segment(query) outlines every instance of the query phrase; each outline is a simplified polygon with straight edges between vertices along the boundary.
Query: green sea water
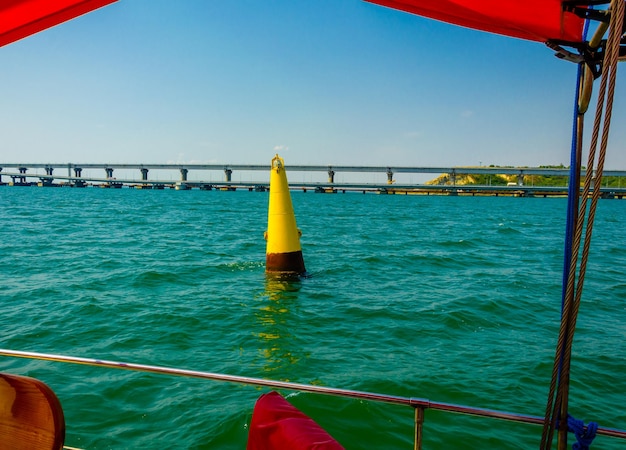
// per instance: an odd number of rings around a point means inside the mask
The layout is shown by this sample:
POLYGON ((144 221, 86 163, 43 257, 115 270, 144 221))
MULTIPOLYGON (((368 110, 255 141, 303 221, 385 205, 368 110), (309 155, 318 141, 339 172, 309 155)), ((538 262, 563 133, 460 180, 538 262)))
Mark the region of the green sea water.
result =
MULTIPOLYGON (((290 282, 267 278, 264 272, 267 192, 163 191, 16 187, 0 186, 0 318, 3 348, 132 362, 336 387, 536 415, 544 414, 559 324, 565 199, 292 193, 309 278, 290 282)), ((50 385, 62 401, 67 425, 66 445, 87 449, 244 449, 254 401, 267 389, 203 380, 49 362, 0 357, 0 370, 37 377, 50 385)), ((578 418, 608 427, 626 429, 626 296, 624 224, 626 220, 626 201, 602 200, 599 207, 574 348, 570 412, 578 418)), ((315 419, 348 449, 409 449, 413 441, 413 410, 409 407, 285 391, 288 400, 315 419)), ((424 449, 506 449, 539 448, 541 427, 426 410, 424 449)), ((623 441, 598 436, 592 448, 617 450, 626 446, 623 441)))

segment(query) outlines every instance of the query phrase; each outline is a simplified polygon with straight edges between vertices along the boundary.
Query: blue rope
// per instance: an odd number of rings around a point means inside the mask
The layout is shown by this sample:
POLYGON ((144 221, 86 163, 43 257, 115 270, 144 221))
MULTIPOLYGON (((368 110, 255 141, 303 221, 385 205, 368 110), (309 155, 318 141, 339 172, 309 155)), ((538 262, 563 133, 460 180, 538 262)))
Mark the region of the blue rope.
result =
MULTIPOLYGON (((578 208, 577 197, 577 192, 580 186, 574 181, 579 179, 577 170, 578 162, 577 155, 578 139, 577 126, 579 110, 580 87, 584 68, 584 63, 580 63, 578 67, 576 87, 573 112, 572 135, 570 159, 570 167, 568 193, 568 197, 567 218, 565 234, 564 263, 562 286, 562 305, 561 313, 563 313, 563 308, 565 300, 567 284, 570 272, 570 264, 572 257, 572 248, 575 223, 578 208)), ((590 20, 586 20, 584 26, 582 36, 584 41, 586 41, 589 28, 590 20)))
POLYGON ((576 182, 578 179, 577 165, 578 166, 577 156, 578 138, 577 129, 578 107, 581 77, 583 66, 579 63, 577 76, 576 89, 571 146, 570 167, 568 193, 567 216, 565 235, 564 264, 563 268, 561 313, 563 314, 563 309, 565 301, 567 284, 570 273, 570 264, 572 257, 572 249, 575 221, 578 207, 577 196, 577 191, 579 187, 576 182))
MULTIPOLYGON (((577 155, 578 141, 578 122, 580 90, 584 66, 581 62, 578 67, 573 119, 568 194, 567 217, 565 233, 564 263, 562 285, 562 296, 561 315, 563 315, 567 286, 570 273, 570 267, 573 256, 573 245, 574 229, 578 211, 578 194, 579 186, 578 169, 579 163, 577 155)), ((568 431, 573 432, 576 438, 577 442, 572 446, 573 450, 589 450, 590 446, 596 435, 598 424, 594 422, 590 422, 586 429, 583 421, 574 418, 568 413, 568 431)), ((588 32, 589 24, 589 20, 586 20, 583 32, 583 36, 585 41, 588 32)), ((563 355, 560 355, 560 361, 558 375, 560 379, 563 355)))
POLYGON ((573 450, 589 450, 590 446, 596 435, 598 424, 594 422, 590 422, 585 430, 584 422, 575 418, 568 414, 568 431, 573 432, 576 438, 577 442, 572 446, 573 450))

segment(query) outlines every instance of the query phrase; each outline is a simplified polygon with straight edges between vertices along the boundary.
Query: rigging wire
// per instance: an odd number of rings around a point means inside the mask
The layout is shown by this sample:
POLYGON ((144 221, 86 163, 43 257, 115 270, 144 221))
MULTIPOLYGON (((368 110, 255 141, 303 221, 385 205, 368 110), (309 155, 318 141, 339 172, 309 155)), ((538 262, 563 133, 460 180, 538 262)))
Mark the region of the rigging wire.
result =
MULTIPOLYGON (((610 6, 611 14, 608 38, 589 154, 587 170, 573 235, 569 265, 564 268, 567 274, 567 284, 563 301, 561 323, 544 423, 544 428, 540 449, 550 450, 555 428, 559 428, 558 449, 563 450, 567 448, 567 424, 571 352, 577 317, 581 300, 597 204, 600 194, 600 187, 606 154, 611 119, 617 67, 624 20, 624 0, 613 0, 610 6), (584 228, 585 232, 579 268, 577 262, 584 228), (587 212, 587 203, 593 185, 591 203, 587 212), (596 152, 600 138, 600 147, 596 164, 596 152), (576 270, 577 266, 579 271, 576 284, 576 270)), ((579 126, 578 140, 583 132, 579 126)), ((574 190, 579 191, 578 184, 574 190)))

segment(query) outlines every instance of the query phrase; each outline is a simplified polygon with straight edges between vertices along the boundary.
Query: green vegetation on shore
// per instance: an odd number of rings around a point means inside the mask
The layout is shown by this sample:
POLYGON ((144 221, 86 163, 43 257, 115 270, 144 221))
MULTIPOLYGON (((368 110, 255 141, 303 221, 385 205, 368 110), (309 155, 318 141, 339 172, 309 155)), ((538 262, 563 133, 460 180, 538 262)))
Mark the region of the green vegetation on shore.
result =
MULTIPOLYGON (((494 174, 463 174, 461 169, 457 169, 457 171, 454 183, 450 174, 443 174, 436 178, 425 183, 431 185, 455 185, 459 186, 468 185, 495 186, 505 186, 513 183, 518 184, 518 175, 494 174)), ((559 187, 568 185, 568 176, 550 175, 523 175, 523 184, 530 186, 542 186, 559 187)), ((626 181, 625 177, 610 176, 602 178, 601 186, 619 188, 626 187, 626 181)), ((559 164, 558 166, 539 166, 540 168, 555 169, 568 169, 570 168, 559 164)), ((505 167, 492 165, 488 168, 512 168, 509 166, 505 167)), ((585 182, 583 178, 581 185, 585 182)))

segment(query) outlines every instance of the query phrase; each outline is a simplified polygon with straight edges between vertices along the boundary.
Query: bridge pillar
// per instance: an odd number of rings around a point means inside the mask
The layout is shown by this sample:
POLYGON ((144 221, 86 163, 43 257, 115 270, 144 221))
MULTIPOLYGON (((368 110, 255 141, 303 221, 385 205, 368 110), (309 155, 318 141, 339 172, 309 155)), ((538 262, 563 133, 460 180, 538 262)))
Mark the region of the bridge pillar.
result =
POLYGON ((106 176, 108 178, 113 178, 113 173, 114 169, 112 168, 105 168, 106 176))
POLYGON ((145 168, 141 168, 142 180, 146 181, 148 179, 148 175, 149 169, 145 168))
POLYGON ((525 173, 521 172, 517 175, 517 185, 519 186, 523 186, 524 184, 524 174, 525 173))
MULTIPOLYGON (((24 174, 27 172, 27 168, 25 167, 19 167, 18 169, 20 174, 24 174)), ((26 177, 24 176, 22 176, 20 177, 17 178, 20 180, 20 183, 26 183, 26 177)))
POLYGON ((82 168, 75 167, 74 170, 75 177, 81 177, 82 173, 82 168))
POLYGON ((597 188, 601 188, 601 180, 597 180, 596 173, 596 172, 594 169, 591 174, 591 189, 594 190, 595 190, 596 186, 596 182, 600 184, 597 188))
POLYGON ((456 171, 453 170, 449 175, 450 179, 451 182, 454 187, 456 184, 456 171))
POLYGON ((328 182, 332 184, 333 182, 334 184, 334 178, 335 172, 330 167, 328 170, 328 182))
POLYGON ((53 174, 53 168, 51 167, 46 167, 46 169, 45 167, 46 175, 52 176, 53 174))
POLYGON ((0 167, 0 185, 4 184, 2 182, 2 175, 1 173, 3 169, 4 168, 0 167))
POLYGON ((181 177, 181 181, 187 181, 188 169, 184 168, 182 168, 180 169, 181 177))
POLYGON ((230 169, 224 169, 225 177, 225 181, 227 182, 231 182, 232 176, 232 170, 230 169))
POLYGON ((389 184, 393 184, 393 173, 390 168, 387 168, 387 173, 386 171, 387 177, 387 183, 389 184))

